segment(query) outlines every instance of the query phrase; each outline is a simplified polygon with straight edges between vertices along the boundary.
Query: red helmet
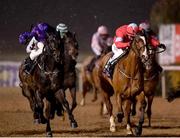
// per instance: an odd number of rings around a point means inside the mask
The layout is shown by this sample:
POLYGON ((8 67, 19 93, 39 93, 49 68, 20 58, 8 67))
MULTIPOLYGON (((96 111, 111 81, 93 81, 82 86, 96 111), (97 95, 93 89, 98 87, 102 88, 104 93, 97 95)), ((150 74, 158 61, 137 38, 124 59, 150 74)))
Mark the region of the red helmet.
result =
POLYGON ((139 29, 137 25, 138 24, 132 23, 128 25, 127 28, 127 34, 131 36, 135 36, 139 29))

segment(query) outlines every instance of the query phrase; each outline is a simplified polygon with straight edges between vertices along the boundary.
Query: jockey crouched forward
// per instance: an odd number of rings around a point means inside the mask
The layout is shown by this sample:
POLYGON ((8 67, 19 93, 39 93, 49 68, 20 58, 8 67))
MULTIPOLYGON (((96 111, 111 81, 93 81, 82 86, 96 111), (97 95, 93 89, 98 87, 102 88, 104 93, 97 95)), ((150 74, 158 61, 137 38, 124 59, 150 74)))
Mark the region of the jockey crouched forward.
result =
MULTIPOLYGON (((160 43, 156 35, 150 27, 150 26, 149 22, 145 21, 147 22, 143 22, 139 24, 139 31, 145 31, 146 34, 148 39, 149 44, 151 48, 152 49, 156 51, 158 48, 161 48, 165 50, 166 49, 165 45, 160 43)), ((156 61, 156 65, 155 65, 160 73, 161 73, 163 69, 162 68, 156 61)))
POLYGON ((112 48, 113 56, 109 59, 104 68, 103 73, 104 73, 109 77, 111 77, 113 69, 113 67, 117 60, 127 53, 130 47, 131 42, 136 34, 139 30, 137 25, 134 23, 132 23, 128 25, 124 25, 120 27, 116 30, 116 36, 114 38, 114 42, 112 46, 112 48))
POLYGON ((103 26, 99 26, 96 33, 93 34, 91 42, 91 46, 92 50, 95 55, 95 56, 91 61, 87 67, 87 68, 91 73, 95 65, 95 63, 99 58, 101 55, 103 51, 104 50, 111 46, 113 41, 112 37, 110 37, 108 30, 108 28, 106 26, 102 25, 103 26))
POLYGON ((44 46, 45 41, 46 39, 46 35, 45 31, 47 31, 48 27, 48 25, 44 23, 41 23, 39 24, 33 28, 31 32, 26 32, 22 33, 19 37, 19 42, 24 45, 28 44, 26 48, 26 52, 29 53, 30 53, 29 58, 27 58, 25 62, 26 64, 25 68, 25 72, 28 74, 31 74, 33 70, 36 65, 36 61, 34 64, 35 59, 41 54, 42 54, 44 46))

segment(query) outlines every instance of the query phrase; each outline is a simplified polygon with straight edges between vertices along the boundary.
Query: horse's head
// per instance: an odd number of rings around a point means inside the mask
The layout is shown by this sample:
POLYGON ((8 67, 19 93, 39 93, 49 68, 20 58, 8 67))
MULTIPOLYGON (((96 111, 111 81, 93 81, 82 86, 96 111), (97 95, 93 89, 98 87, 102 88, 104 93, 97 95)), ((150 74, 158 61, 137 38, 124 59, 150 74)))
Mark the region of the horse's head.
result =
POLYGON ((143 34, 137 34, 134 39, 132 43, 132 48, 141 60, 144 65, 146 66, 146 63, 149 58, 147 44, 147 40, 145 35, 143 34))
POLYGON ((62 49, 60 45, 60 41, 61 41, 57 36, 56 34, 51 34, 49 35, 48 36, 47 41, 47 45, 45 49, 47 52, 47 54, 51 55, 54 59, 56 62, 60 62, 62 55, 62 51, 61 53, 62 49))
POLYGON ((78 55, 78 43, 75 37, 75 33, 68 32, 68 34, 67 32, 64 38, 63 37, 64 44, 65 54, 68 54, 66 55, 64 56, 71 56, 73 60, 76 60, 78 55))

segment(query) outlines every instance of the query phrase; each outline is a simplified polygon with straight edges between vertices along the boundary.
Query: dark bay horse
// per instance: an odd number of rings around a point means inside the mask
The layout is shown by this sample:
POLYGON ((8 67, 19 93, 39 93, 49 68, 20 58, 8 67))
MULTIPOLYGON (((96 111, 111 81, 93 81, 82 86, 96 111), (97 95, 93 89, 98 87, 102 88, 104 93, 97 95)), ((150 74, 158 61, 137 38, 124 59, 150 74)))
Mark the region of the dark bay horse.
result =
MULTIPOLYGON (((110 98, 113 94, 115 94, 117 103, 118 111, 118 120, 120 120, 119 117, 123 112, 122 107, 122 103, 124 100, 126 104, 125 109, 125 113, 127 128, 127 134, 132 134, 131 124, 130 123, 131 103, 131 99, 140 93, 143 89, 143 64, 148 58, 146 43, 145 37, 140 35, 137 35, 134 39, 131 45, 131 47, 127 55, 123 57, 119 60, 115 66, 112 80, 105 75, 103 73, 102 75, 103 69, 107 61, 110 57, 112 53, 110 53, 106 55, 101 59, 99 68, 98 73, 99 78, 101 87, 98 88, 107 107, 110 117, 110 131, 114 132, 115 130, 116 132, 115 122, 115 118, 112 112, 112 108, 113 108, 110 98)), ((141 129, 139 130, 142 130, 142 124, 140 124, 141 129)), ((143 116, 141 116, 140 121, 142 117, 143 119, 143 116)))
MULTIPOLYGON (((146 104, 146 101, 145 101, 147 98, 147 111, 148 122, 148 126, 151 127, 151 120, 152 108, 151 110, 153 99, 155 94, 155 90, 158 84, 160 77, 160 73, 161 73, 159 68, 160 68, 157 62, 157 59, 156 54, 159 53, 157 49, 153 49, 152 46, 149 46, 148 49, 148 53, 149 57, 145 64, 145 70, 143 76, 144 74, 144 89, 141 94, 137 96, 137 101, 141 104, 139 105, 146 104)), ((132 114, 135 114, 136 112, 136 98, 135 101, 133 104, 132 114)), ((143 110, 141 109, 146 107, 146 106, 142 105, 144 106, 140 106, 140 111, 143 110)), ((163 47, 163 51, 165 50, 163 47)))
POLYGON ((45 63, 44 69, 41 64, 38 64, 35 68, 33 73, 32 76, 27 76, 24 72, 23 67, 23 63, 20 67, 19 71, 19 75, 22 85, 22 90, 24 95, 29 99, 31 107, 34 107, 31 109, 34 109, 38 108, 38 113, 36 110, 32 110, 37 114, 39 113, 42 118, 43 114, 43 110, 44 106, 43 99, 46 98, 49 103, 50 104, 47 103, 49 111, 46 110, 47 125, 46 130, 47 136, 52 136, 51 128, 50 126, 50 122, 51 106, 50 108, 53 99, 55 98, 58 102, 59 103, 63 105, 63 106, 66 110, 69 116, 70 121, 70 125, 73 127, 77 127, 77 122, 76 122, 72 113, 72 110, 70 109, 68 101, 66 99, 64 88, 64 64, 63 66, 64 60, 64 45, 62 44, 62 40, 55 34, 51 34, 48 38, 47 43, 44 54, 40 57, 42 61, 42 63, 45 63), (32 98, 32 95, 27 95, 32 92, 34 96, 32 98), (36 100, 31 100, 34 99, 36 100))
POLYGON ((167 96, 168 103, 169 102, 171 102, 177 98, 179 98, 180 96, 180 86, 176 88, 172 88, 168 91, 167 96))

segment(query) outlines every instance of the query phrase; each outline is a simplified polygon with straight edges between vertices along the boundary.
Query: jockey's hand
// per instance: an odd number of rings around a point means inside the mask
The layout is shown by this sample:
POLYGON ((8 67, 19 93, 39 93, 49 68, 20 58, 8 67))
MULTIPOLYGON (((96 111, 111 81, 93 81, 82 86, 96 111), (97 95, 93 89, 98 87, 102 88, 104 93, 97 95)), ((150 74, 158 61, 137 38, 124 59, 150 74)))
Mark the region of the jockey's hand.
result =
POLYGON ((167 47, 163 44, 161 44, 160 43, 159 48, 161 48, 165 50, 166 48, 167 47))

